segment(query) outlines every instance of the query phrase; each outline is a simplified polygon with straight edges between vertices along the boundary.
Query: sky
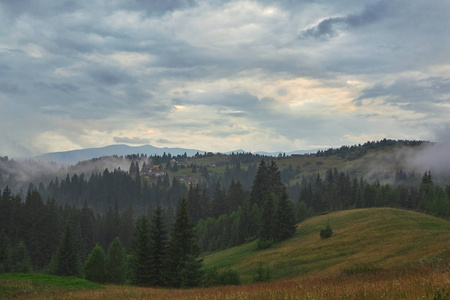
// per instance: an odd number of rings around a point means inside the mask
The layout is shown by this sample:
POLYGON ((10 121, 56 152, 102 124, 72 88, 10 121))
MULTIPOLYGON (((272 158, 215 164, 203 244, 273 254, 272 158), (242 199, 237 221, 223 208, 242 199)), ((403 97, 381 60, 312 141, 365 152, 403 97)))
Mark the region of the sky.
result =
POLYGON ((421 1, 415 0, 374 1, 296 0, 223 1, 213 0, 40 0, 0 1, 0 156, 21 157, 53 152, 120 144, 188 148, 216 152, 237 150, 274 152, 336 147, 380 140, 384 138, 441 141, 450 140, 450 1, 446 0, 421 1))

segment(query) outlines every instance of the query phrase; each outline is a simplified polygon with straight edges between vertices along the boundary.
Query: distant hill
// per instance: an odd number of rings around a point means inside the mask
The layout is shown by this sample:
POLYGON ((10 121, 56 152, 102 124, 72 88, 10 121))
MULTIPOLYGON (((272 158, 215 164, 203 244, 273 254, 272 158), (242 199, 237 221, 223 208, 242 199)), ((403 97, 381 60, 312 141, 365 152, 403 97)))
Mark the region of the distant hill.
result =
MULTIPOLYGON (((74 165, 81 161, 84 161, 106 156, 122 156, 136 154, 145 154, 148 156, 160 155, 161 156, 165 153, 174 156, 187 154, 188 157, 194 156, 197 153, 204 154, 205 150, 178 148, 170 148, 166 147, 160 148, 149 145, 137 146, 130 146, 122 144, 113 145, 97 148, 89 148, 69 151, 48 153, 37 156, 26 158, 19 158, 19 160, 29 159, 44 162, 52 162, 61 164, 74 165)), ((315 150, 301 150, 286 152, 268 152, 260 151, 254 153, 268 156, 277 156, 281 153, 286 155, 297 154, 314 153, 321 149, 317 149, 315 150)), ((230 151, 223 154, 240 153, 246 152, 240 148, 239 150, 230 151)))
POLYGON ((411 211, 389 208, 371 208, 336 212, 311 218, 299 224, 297 231, 293 238, 262 251, 257 251, 256 241, 208 255, 203 258, 205 269, 216 267, 220 270, 232 269, 237 271, 241 276, 244 282, 251 282, 261 262, 264 268, 270 268, 271 279, 291 278, 306 274, 353 274, 359 272, 370 272, 383 269, 408 266, 450 257, 450 222, 428 215, 411 211), (329 223, 334 234, 328 239, 320 239, 320 230, 325 228, 329 223))
POLYGON ((204 151, 191 149, 175 148, 160 148, 149 145, 139 146, 135 146, 135 147, 122 144, 114 145, 98 148, 90 148, 70 151, 49 153, 29 158, 28 159, 46 162, 54 162, 56 163, 73 165, 79 162, 101 157, 114 155, 121 156, 136 154, 158 155, 169 154, 169 153, 174 156, 181 155, 185 153, 189 156, 194 156, 197 152, 204 153, 204 151))

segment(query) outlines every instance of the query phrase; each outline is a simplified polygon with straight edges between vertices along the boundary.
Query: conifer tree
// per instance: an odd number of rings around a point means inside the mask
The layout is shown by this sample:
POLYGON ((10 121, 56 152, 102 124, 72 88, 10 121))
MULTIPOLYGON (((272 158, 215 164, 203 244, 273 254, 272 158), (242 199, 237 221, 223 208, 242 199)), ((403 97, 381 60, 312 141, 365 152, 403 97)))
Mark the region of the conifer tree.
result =
POLYGON ((293 210, 293 205, 287 197, 287 193, 286 195, 278 199, 275 216, 274 229, 274 241, 281 241, 289 238, 295 233, 296 229, 296 223, 295 216, 293 210))
POLYGON ((74 225, 70 220, 66 224, 62 238, 58 249, 56 255, 56 266, 54 271, 56 275, 63 276, 70 276, 81 277, 80 247, 79 242, 75 233, 74 225))
POLYGON ((257 173, 254 180, 250 195, 250 204, 252 207, 254 203, 255 204, 262 205, 266 195, 268 183, 267 180, 268 179, 267 172, 267 168, 266 164, 264 160, 261 160, 261 161, 258 167, 257 173))
POLYGON ((105 262, 106 277, 106 281, 115 284, 124 284, 126 279, 127 267, 127 257, 122 243, 117 236, 109 246, 106 257, 105 262))
POLYGON ((31 272, 32 268, 31 260, 29 255, 25 244, 24 241, 20 241, 10 254, 12 256, 9 260, 11 264, 11 272, 24 273, 26 273, 31 272))
POLYGON ((165 271, 166 263, 167 233, 164 227, 164 222, 162 214, 162 207, 156 207, 155 214, 152 220, 150 231, 150 238, 151 242, 150 251, 149 255, 152 268, 151 273, 151 278, 150 280, 152 285, 161 286, 165 285, 166 279, 166 275, 165 271))
POLYGON ((262 207, 261 220, 261 225, 259 233, 259 238, 267 240, 273 240, 274 233, 275 215, 275 205, 276 197, 274 193, 271 193, 266 196, 262 207))
POLYGON ((226 196, 225 192, 222 188, 219 181, 217 181, 215 187, 214 194, 212 202, 211 213, 212 213, 212 217, 217 218, 221 215, 226 213, 227 211, 226 196))
POLYGON ((151 274, 152 268, 150 255, 150 234, 147 217, 143 214, 137 221, 134 235, 133 248, 134 263, 133 268, 133 283, 140 286, 150 286, 152 282, 151 274))
POLYGON ((183 197, 179 203, 177 209, 175 222, 172 229, 171 236, 168 247, 167 258, 168 285, 174 287, 190 286, 196 282, 193 278, 201 278, 202 274, 200 269, 201 265, 197 258, 199 254, 199 249, 197 243, 197 238, 194 231, 194 227, 187 213, 187 202, 183 197))
POLYGON ((106 278, 106 271, 105 254, 103 249, 98 243, 92 250, 88 256, 85 262, 84 267, 84 274, 86 279, 95 282, 100 283, 104 283, 106 278))

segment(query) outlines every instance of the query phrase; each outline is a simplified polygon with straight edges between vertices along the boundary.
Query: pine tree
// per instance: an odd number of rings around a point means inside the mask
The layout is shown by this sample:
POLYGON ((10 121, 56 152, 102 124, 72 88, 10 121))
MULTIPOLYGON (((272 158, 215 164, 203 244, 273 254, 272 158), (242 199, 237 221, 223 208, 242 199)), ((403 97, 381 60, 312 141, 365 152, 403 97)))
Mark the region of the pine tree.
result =
POLYGON ((4 232, 5 231, 0 231, 0 274, 2 273, 6 273, 10 272, 11 267, 9 259, 11 254, 10 254, 12 250, 11 248, 10 241, 8 237, 4 232))
POLYGON ((103 249, 98 243, 92 250, 88 256, 84 264, 84 274, 86 279, 95 282, 100 283, 104 283, 106 278, 106 271, 105 254, 103 249))
POLYGON ((201 278, 202 274, 200 269, 201 265, 200 261, 196 262, 199 254, 199 249, 197 243, 197 238, 194 231, 194 227, 187 213, 187 202, 183 197, 179 203, 177 209, 175 222, 172 229, 171 236, 168 247, 167 258, 168 285, 174 287, 180 287, 195 282, 194 278, 201 278))
POLYGON ((117 236, 109 246, 106 257, 105 263, 106 277, 106 281, 115 284, 124 284, 126 279, 127 267, 127 257, 122 243, 117 236))
POLYGON ((276 197, 274 193, 271 193, 266 196, 262 207, 261 220, 261 225, 260 230, 258 235, 260 239, 273 240, 274 235, 275 213, 275 205, 276 197))
POLYGON ((27 273, 32 271, 32 267, 31 260, 29 255, 25 244, 24 241, 20 241, 16 247, 12 251, 10 260, 11 264, 11 272, 23 273, 27 273))
POLYGON ((289 238, 295 233, 296 229, 296 223, 295 216, 293 210, 293 205, 290 200, 289 201, 287 197, 287 193, 286 195, 278 199, 278 203, 276 209, 274 227, 275 225, 274 236, 274 241, 281 241, 289 238))
POLYGON ((226 198, 225 192, 222 188, 219 181, 217 181, 215 187, 214 194, 212 202, 212 217, 217 218, 221 215, 226 213, 227 211, 226 198))
POLYGON ((56 268, 54 271, 56 275, 63 276, 70 276, 81 277, 80 245, 76 235, 73 223, 70 220, 66 225, 64 231, 59 247, 56 254, 56 268))
POLYGON ((250 197, 250 203, 251 207, 254 204, 262 205, 263 201, 264 201, 267 190, 268 183, 267 180, 268 179, 267 172, 267 168, 266 164, 264 160, 261 160, 251 190, 250 197))
POLYGON ((152 282, 151 274, 152 268, 150 256, 150 232, 148 226, 148 221, 146 216, 142 215, 137 221, 134 235, 133 248, 134 263, 133 268, 133 283, 140 286, 150 286, 152 282))
POLYGON ((159 286, 165 285, 166 279, 165 269, 166 265, 166 247, 167 233, 164 227, 164 221, 162 215, 162 207, 157 207, 151 224, 150 233, 151 245, 149 254, 152 267, 151 274, 151 281, 152 285, 159 286))

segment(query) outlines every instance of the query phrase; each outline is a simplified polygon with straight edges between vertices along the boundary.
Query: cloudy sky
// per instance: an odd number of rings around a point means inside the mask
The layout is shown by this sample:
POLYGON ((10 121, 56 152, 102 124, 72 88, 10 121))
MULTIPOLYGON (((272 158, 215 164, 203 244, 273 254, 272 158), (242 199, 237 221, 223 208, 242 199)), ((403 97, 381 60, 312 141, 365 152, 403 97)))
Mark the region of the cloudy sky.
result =
POLYGON ((441 140, 449 137, 450 95, 450 0, 421 1, 415 0, 364 1, 334 0, 229 1, 209 0, 41 0, 0 1, 0 156, 16 157, 121 143, 132 145, 150 144, 159 147, 184 147, 216 152, 242 149, 249 151, 286 151, 350 145, 383 138, 441 140))

